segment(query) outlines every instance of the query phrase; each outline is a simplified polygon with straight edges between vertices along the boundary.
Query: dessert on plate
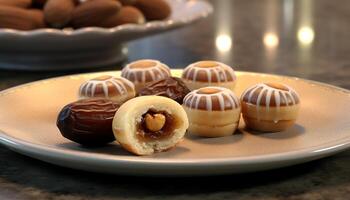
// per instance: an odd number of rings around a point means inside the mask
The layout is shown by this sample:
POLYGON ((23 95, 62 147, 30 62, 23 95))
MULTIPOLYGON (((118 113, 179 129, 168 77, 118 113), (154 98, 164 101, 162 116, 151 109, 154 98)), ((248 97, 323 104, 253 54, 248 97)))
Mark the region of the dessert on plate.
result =
POLYGON ((105 76, 100 76, 87 81, 82 84, 79 89, 79 98, 83 99, 86 98, 107 98, 119 103, 122 103, 136 96, 135 88, 134 84, 128 80, 124 78, 120 77, 115 77, 107 75, 103 75, 105 76))
POLYGON ((300 100, 298 95, 295 90, 288 86, 284 84, 278 83, 261 83, 253 86, 244 91, 241 97, 242 113, 243 118, 247 126, 248 127, 253 130, 265 132, 276 132, 281 131, 286 129, 294 124, 297 118, 300 105, 300 100))
POLYGON ((208 86, 212 86, 223 87, 233 90, 236 82, 237 78, 233 69, 229 66, 223 63, 215 61, 198 61, 200 62, 193 63, 188 66, 183 70, 182 77, 183 80, 190 90, 193 90, 208 86))
POLYGON ((113 125, 113 130, 115 137, 121 146, 122 146, 127 150, 137 155, 148 155, 167 150, 173 147, 182 140, 188 127, 188 119, 186 113, 180 104, 169 98, 158 96, 142 96, 131 99, 122 105, 114 116, 113 125))
POLYGON ((64 107, 60 112, 57 119, 57 126, 61 132, 62 136, 77 143, 88 146, 97 146, 106 144, 115 140, 112 130, 112 121, 115 114, 119 107, 119 104, 110 100, 106 99, 92 98, 94 99, 83 99, 69 104, 64 107))
POLYGON ((167 78, 156 81, 151 83, 147 85, 139 91, 138 95, 141 96, 154 95, 158 96, 162 96, 170 98, 176 101, 181 104, 183 103, 183 99, 190 91, 181 79, 176 77, 167 77, 167 78))
POLYGON ((148 84, 152 82, 160 80, 171 76, 170 69, 167 65, 164 64, 157 60, 143 59, 145 60, 139 60, 131 63, 127 65, 122 69, 121 76, 129 80, 134 83, 137 92, 142 88, 143 88, 148 84))
POLYGON ((220 87, 205 87, 193 91, 187 95, 184 99, 183 106, 187 114, 190 123, 189 128, 189 132, 196 135, 207 137, 217 137, 231 135, 233 134, 238 126, 241 111, 239 99, 236 96, 232 91, 226 88, 220 87))

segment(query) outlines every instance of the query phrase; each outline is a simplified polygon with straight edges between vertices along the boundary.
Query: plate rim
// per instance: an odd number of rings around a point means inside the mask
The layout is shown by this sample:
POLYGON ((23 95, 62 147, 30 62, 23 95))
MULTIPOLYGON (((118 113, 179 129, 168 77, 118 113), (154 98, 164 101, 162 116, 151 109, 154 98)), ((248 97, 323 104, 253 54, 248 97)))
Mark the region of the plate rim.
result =
MULTIPOLYGON (((0 144, 1 144, 19 153, 44 161, 46 160, 34 156, 33 154, 40 155, 52 159, 63 157, 70 160, 79 159, 91 163, 95 163, 96 161, 109 162, 128 165, 133 164, 139 164, 143 166, 157 165, 161 167, 174 167, 178 166, 189 167, 200 167, 218 165, 225 166, 229 166, 245 164, 270 163, 292 160, 296 160, 305 159, 305 162, 316 158, 325 157, 350 148, 350 135, 341 138, 334 141, 327 142, 319 145, 297 150, 283 152, 279 153, 265 154, 249 156, 243 156, 224 158, 185 158, 181 159, 161 158, 144 157, 129 155, 131 156, 123 156, 102 154, 87 152, 80 152, 76 150, 62 149, 34 143, 28 142, 24 140, 13 137, 7 134, 0 127, 0 144), (28 154, 23 152, 31 152, 28 154)), ((61 76, 35 81, 29 83, 23 84, 0 91, 0 97, 16 91, 20 89, 51 81, 72 77, 99 74, 120 72, 120 70, 115 70, 113 71, 108 71, 88 73, 80 73, 61 76)), ((291 79, 298 81, 303 81, 307 83, 316 85, 339 92, 344 93, 350 97, 350 90, 325 83, 291 76, 243 71, 235 71, 239 74, 247 74, 268 76, 291 79)), ((172 73, 180 73, 183 69, 172 69, 172 73)))

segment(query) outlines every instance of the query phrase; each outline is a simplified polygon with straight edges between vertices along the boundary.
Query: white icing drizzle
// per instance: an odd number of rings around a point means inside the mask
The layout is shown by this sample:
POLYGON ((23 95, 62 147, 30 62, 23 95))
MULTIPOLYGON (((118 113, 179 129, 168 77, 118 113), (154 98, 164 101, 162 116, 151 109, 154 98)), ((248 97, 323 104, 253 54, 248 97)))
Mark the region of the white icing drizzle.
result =
POLYGON ((152 81, 159 80, 167 77, 170 76, 170 68, 166 65, 156 60, 144 59, 146 60, 140 60, 130 63, 123 68, 122 71, 121 76, 127 79, 131 80, 131 76, 132 74, 134 76, 134 80, 132 80, 135 83, 143 83, 148 82, 146 77, 147 73, 149 73, 151 77, 152 81), (152 62, 156 64, 153 66, 142 68, 131 68, 133 67, 130 67, 139 62, 152 62))
POLYGON ((218 92, 211 94, 204 94, 198 93, 202 88, 195 90, 186 95, 184 99, 184 105, 189 105, 187 106, 191 109, 199 109, 199 105, 201 101, 205 100, 206 105, 205 109, 209 111, 213 111, 213 97, 217 97, 219 104, 220 109, 221 111, 225 110, 225 101, 228 101, 232 108, 233 109, 239 108, 240 107, 240 103, 238 99, 234 93, 230 90, 222 87, 206 87, 204 88, 219 90, 218 92), (224 99, 225 96, 227 100, 224 99))
POLYGON ((224 99, 222 95, 218 95, 218 98, 220 106, 220 110, 224 110, 224 99))
POLYGON ((109 88, 108 83, 112 84, 119 94, 124 95, 122 94, 127 94, 127 86, 133 90, 134 90, 134 86, 133 83, 128 80, 124 78, 119 78, 113 77, 111 76, 110 78, 103 80, 95 80, 97 79, 88 80, 87 82, 83 83, 79 89, 79 94, 80 96, 89 97, 95 97, 96 93, 96 87, 101 87, 104 95, 107 99, 109 96, 109 88))
MULTIPOLYGON (((266 102, 270 102, 272 95, 273 92, 276 92, 273 90, 267 90, 266 97, 266 102)), ((269 111, 270 106, 267 106, 267 111, 269 111)))
POLYGON ((210 73, 210 71, 214 71, 213 70, 209 70, 209 72, 208 74, 207 72, 208 82, 209 83, 213 82, 211 81, 212 79, 212 73, 210 73))
MULTIPOLYGON (((299 101, 299 97, 298 95, 293 89, 286 85, 282 84, 287 90, 284 90, 272 87, 264 83, 260 83, 251 87, 244 91, 241 97, 241 101, 243 101, 247 96, 247 103, 256 104, 257 116, 257 120, 261 120, 259 115, 261 111, 261 102, 264 97, 265 99, 265 103, 266 113, 270 110, 272 95, 274 95, 275 106, 278 113, 281 107, 281 102, 286 102, 286 106, 291 106, 296 105, 299 101), (256 103, 252 103, 252 98, 255 92, 260 89, 259 93, 258 94, 256 103), (292 102, 289 102, 287 96, 289 96, 290 97, 292 102), (295 94, 295 96, 292 95, 295 94), (266 93, 265 95, 263 94, 266 93)), ((279 119, 274 119, 274 122, 277 123, 279 119)))
POLYGON ((155 74, 153 70, 149 70, 148 72, 150 75, 152 80, 155 80, 156 78, 155 74))
POLYGON ((206 75, 208 82, 209 83, 213 82, 213 77, 217 77, 217 82, 226 82, 228 81, 231 76, 233 81, 237 80, 236 79, 236 76, 234 70, 229 66, 223 63, 212 61, 209 62, 213 62, 217 65, 215 66, 206 68, 204 67, 200 67, 198 66, 202 61, 195 63, 191 64, 184 69, 182 76, 182 78, 193 81, 197 81, 199 72, 204 72, 206 75), (193 74, 194 73, 191 79, 190 80, 190 75, 194 70, 193 74), (230 77, 229 78, 226 72, 228 72, 228 73, 230 77), (224 79, 223 81, 220 79, 224 79))

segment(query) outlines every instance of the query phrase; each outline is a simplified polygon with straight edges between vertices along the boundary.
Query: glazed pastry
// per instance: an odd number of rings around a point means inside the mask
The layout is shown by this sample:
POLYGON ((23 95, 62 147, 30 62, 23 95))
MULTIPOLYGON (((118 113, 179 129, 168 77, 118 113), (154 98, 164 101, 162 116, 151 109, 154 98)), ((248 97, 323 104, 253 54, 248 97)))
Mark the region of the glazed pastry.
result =
POLYGON ((113 121, 113 130, 115 137, 122 147, 131 152, 138 155, 149 155, 155 152, 159 152, 167 150, 173 147, 182 140, 188 127, 188 121, 187 116, 181 105, 169 98, 158 96, 140 96, 132 99, 123 104, 117 112, 113 121))
POLYGON ((229 66, 225 64, 219 62, 213 61, 200 61, 187 66, 184 70, 182 76, 183 80, 190 90, 193 90, 208 86, 212 86, 223 87, 233 90, 235 85, 236 80, 236 76, 234 70, 229 66))
POLYGON ((241 111, 239 100, 234 93, 230 90, 226 88, 218 87, 205 87, 193 91, 187 95, 184 99, 183 106, 187 114, 190 123, 189 128, 189 132, 196 135, 207 137, 219 137, 223 136, 232 135, 235 131, 238 125, 241 111))
POLYGON ((101 98, 107 98, 119 103, 122 103, 134 97, 136 93, 133 83, 126 79, 121 77, 117 78, 109 75, 105 75, 87 81, 80 86, 79 91, 79 96, 81 99, 98 97, 101 98))
POLYGON ((112 124, 113 118, 115 114, 119 107, 117 103, 107 99, 101 99, 96 98, 92 99, 85 99, 74 102, 65 106, 60 112, 57 119, 57 126, 64 137, 68 139, 83 145, 92 146, 96 146, 105 144, 111 142, 115 140, 114 135, 112 131, 112 124))
POLYGON ((129 80, 135 84, 136 90, 137 92, 147 84, 154 81, 160 80, 166 78, 170 76, 170 71, 169 67, 162 63, 156 60, 138 60, 127 65, 123 68, 121 76, 129 80))
POLYGON ((176 101, 180 104, 184 103, 183 102, 183 99, 190 91, 180 78, 174 77, 169 77, 155 82, 153 82, 147 85, 139 91, 139 96, 154 95, 167 97, 172 99, 176 101))
POLYGON ((242 111, 242 115, 246 124, 250 129, 263 132, 275 132, 282 131, 286 129, 294 124, 297 118, 300 105, 300 101, 298 95, 293 89, 286 85, 278 83, 260 83, 249 88, 242 94, 241 99, 242 111))

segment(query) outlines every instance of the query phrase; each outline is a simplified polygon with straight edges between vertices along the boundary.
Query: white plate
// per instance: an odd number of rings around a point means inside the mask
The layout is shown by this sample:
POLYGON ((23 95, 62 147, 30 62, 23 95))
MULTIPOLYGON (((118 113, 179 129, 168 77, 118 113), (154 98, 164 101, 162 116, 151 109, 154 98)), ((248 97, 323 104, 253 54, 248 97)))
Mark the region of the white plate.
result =
POLYGON ((122 60, 127 52, 124 46, 126 42, 150 35, 156 34, 188 25, 206 17, 214 10, 208 2, 200 0, 189 1, 185 0, 167 0, 172 9, 172 13, 169 19, 161 21, 152 21, 142 25, 129 24, 118 26, 114 28, 100 28, 92 27, 73 30, 41 29, 30 31, 21 31, 10 29, 0 29, 0 68, 9 69, 34 70, 72 70, 82 68, 89 68, 99 66, 103 67, 114 64, 122 60))
MULTIPOLYGON (((134 175, 164 175, 168 176, 183 175, 208 175, 249 172, 270 169, 302 163, 334 154, 350 147, 350 91, 325 84, 295 78, 272 75, 243 72, 238 72, 238 80, 236 93, 240 94, 245 88, 259 82, 274 81, 286 83, 294 88, 301 95, 301 110, 300 115, 295 126, 284 132, 255 134, 245 130, 243 120, 241 120, 240 130, 232 136, 220 138, 201 138, 188 135, 180 145, 171 151, 160 153, 145 157, 131 155, 116 144, 112 144, 99 148, 84 148, 62 137, 55 125, 57 114, 64 105, 76 100, 78 87, 84 81, 101 74, 111 74, 119 76, 120 72, 106 72, 101 73, 74 75, 45 80, 24 85, 9 89, 0 93, 0 142, 15 151, 56 165, 97 172, 134 175)), ((173 69, 173 75, 179 76, 182 71, 173 69)))

